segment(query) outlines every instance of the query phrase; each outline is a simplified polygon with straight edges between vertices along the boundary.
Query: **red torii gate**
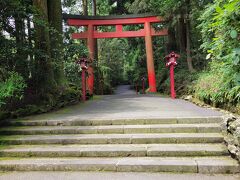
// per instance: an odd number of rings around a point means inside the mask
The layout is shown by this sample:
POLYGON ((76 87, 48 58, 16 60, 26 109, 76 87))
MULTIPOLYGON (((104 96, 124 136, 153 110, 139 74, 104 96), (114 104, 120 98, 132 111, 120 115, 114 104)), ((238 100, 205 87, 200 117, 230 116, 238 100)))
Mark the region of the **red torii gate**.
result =
MULTIPOLYGON (((72 15, 64 14, 64 17, 67 21, 68 25, 73 26, 87 26, 87 31, 79 33, 73 33, 72 36, 73 39, 87 39, 87 44, 89 52, 89 57, 92 61, 94 58, 94 39, 101 38, 117 38, 140 37, 145 37, 145 41, 147 60, 147 66, 149 85, 149 92, 156 92, 156 82, 154 65, 153 54, 152 40, 152 36, 164 36, 168 34, 167 28, 160 31, 156 31, 151 27, 151 23, 159 23, 164 21, 162 17, 159 17, 155 15, 148 15, 144 14, 140 15, 130 15, 108 16, 90 16, 72 15), (123 25, 135 25, 138 24, 143 24, 144 28, 137 31, 123 31, 123 25), (100 32, 96 30, 98 26, 115 26, 116 30, 115 32, 100 32)), ((89 66, 88 71, 89 76, 87 82, 89 89, 90 94, 93 94, 94 81, 93 68, 89 66)))

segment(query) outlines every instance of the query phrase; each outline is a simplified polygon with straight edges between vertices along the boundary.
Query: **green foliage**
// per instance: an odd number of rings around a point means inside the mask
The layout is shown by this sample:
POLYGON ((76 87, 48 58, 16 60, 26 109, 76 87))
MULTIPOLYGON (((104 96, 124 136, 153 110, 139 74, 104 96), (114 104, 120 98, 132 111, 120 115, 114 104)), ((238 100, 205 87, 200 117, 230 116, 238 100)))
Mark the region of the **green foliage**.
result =
POLYGON ((139 73, 140 73, 140 69, 137 68, 137 67, 141 54, 140 48, 137 48, 137 49, 133 51, 133 50, 129 52, 129 54, 127 56, 127 60, 124 65, 124 80, 133 83, 138 81, 140 76, 139 73))
POLYGON ((209 5, 203 13, 200 19, 202 22, 199 26, 200 30, 201 28, 203 43, 201 47, 204 50, 208 52, 207 59, 212 61, 210 64, 208 71, 204 72, 200 75, 198 80, 195 86, 195 95, 206 102, 222 107, 229 107, 233 106, 237 107, 240 102, 240 60, 240 46, 239 42, 240 22, 240 4, 239 0, 224 1, 223 0, 219 1, 216 1, 212 4, 209 5))
POLYGON ((81 69, 79 65, 74 62, 65 62, 64 65, 64 70, 66 77, 67 78, 69 82, 77 84, 80 84, 81 82, 80 75, 81 77, 81 69))
POLYGON ((67 88, 63 91, 60 94, 57 99, 57 107, 63 107, 67 105, 75 103, 79 101, 81 97, 81 92, 80 87, 74 84, 72 84, 70 83, 68 88, 67 88))
POLYGON ((64 45, 63 45, 61 8, 58 6, 61 1, 50 1, 44 4, 43 1, 21 0, 7 0, 9 1, 0 0, 0 90, 0 113, 2 118, 13 117, 35 113, 45 112, 66 105, 70 103, 79 101, 81 95, 80 90, 80 83, 79 72, 81 69, 73 63, 85 52, 86 48, 83 44, 77 44, 70 40, 69 35, 70 29, 65 35, 64 45), (51 12, 49 8, 53 9, 51 12), (65 69, 65 75, 63 72, 65 69))
POLYGON ((4 105, 12 99, 19 99, 19 100, 23 98, 24 87, 25 89, 26 87, 26 85, 22 76, 15 72, 8 72, 8 77, 0 82, 0 108, 3 104, 4 105))
POLYGON ((212 59, 223 60, 227 61, 231 59, 233 62, 233 55, 237 55, 239 58, 239 51, 237 54, 235 48, 239 48, 239 39, 237 38, 240 30, 240 24, 239 20, 240 16, 239 12, 240 4, 239 0, 233 0, 228 2, 222 1, 216 1, 207 8, 202 15, 200 19, 203 22, 198 26, 201 28, 202 36, 204 42, 201 47, 205 50, 211 55, 212 59))
POLYGON ((124 65, 127 60, 127 56, 128 46, 127 41, 122 39, 104 39, 99 41, 99 56, 97 64, 95 64, 96 69, 97 68, 96 72, 97 74, 95 75, 99 78, 96 81, 96 86, 101 89, 105 89, 104 95, 106 92, 112 92, 112 88, 119 84, 123 83, 124 81, 124 65))
POLYGON ((194 86, 195 96, 207 103, 212 104, 218 107, 236 106, 240 101, 240 92, 239 73, 234 72, 230 65, 229 67, 224 63, 220 63, 217 61, 212 61, 210 67, 211 71, 207 71, 200 74, 199 73, 199 78, 194 86), (238 79, 237 83, 236 79, 238 79))
MULTIPOLYGON (((65 43, 64 48, 64 72, 67 79, 71 84, 76 84, 74 85, 80 86, 81 82, 81 69, 79 65, 77 64, 76 63, 77 60, 82 57, 87 57, 87 53, 88 53, 86 46, 82 43, 72 41, 68 40, 70 41, 69 43, 65 43)), ((73 30, 69 30, 69 31, 65 33, 65 35, 70 33, 68 32, 73 30)), ((68 37, 67 35, 66 37, 68 37)))

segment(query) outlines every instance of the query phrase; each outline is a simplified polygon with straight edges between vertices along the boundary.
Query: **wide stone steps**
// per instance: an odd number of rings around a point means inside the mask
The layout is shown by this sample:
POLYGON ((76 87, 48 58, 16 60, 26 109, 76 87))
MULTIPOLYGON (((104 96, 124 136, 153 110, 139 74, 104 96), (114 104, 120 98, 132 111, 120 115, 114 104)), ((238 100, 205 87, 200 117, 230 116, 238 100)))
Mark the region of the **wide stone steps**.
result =
POLYGON ((16 144, 142 144, 165 143, 223 143, 223 138, 222 134, 218 133, 157 133, 159 134, 153 133, 147 133, 145 134, 83 134, 77 135, 79 134, 55 135, 22 135, 16 136, 12 135, 6 136, 1 136, 0 143, 3 144, 8 144, 12 145, 16 144))
POLYGON ((165 118, 161 118, 133 119, 91 119, 93 120, 85 119, 70 119, 72 118, 60 120, 12 120, 4 121, 0 122, 1 126, 61 126, 88 126, 109 125, 133 125, 154 124, 184 124, 205 123, 220 123, 222 120, 222 118, 218 116, 214 117, 181 117, 165 118))
POLYGON ((150 157, 181 156, 221 156, 228 155, 228 151, 225 145, 221 144, 159 144, 113 144, 109 144, 105 145, 33 145, 17 146, 9 147, 6 149, 0 150, 0 156, 5 157, 67 157, 132 157, 130 156, 139 157, 150 156, 150 157))
POLYGON ((5 127, 0 130, 0 134, 5 135, 26 135, 49 134, 112 134, 110 133, 119 134, 123 134, 146 133, 217 133, 221 131, 220 125, 216 123, 208 123, 204 124, 159 124, 137 125, 118 125, 96 126, 35 126, 9 127, 5 127))
POLYGON ((8 126, 0 128, 0 144, 7 145, 0 149, 0 171, 103 171, 136 172, 165 172, 188 173, 234 173, 239 172, 239 166, 237 162, 230 157, 226 146, 223 144, 224 140, 220 127, 221 117, 169 118, 129 119, 92 119, 85 120, 69 117, 68 119, 50 120, 13 120, 1 122, 1 126, 8 126))
POLYGON ((116 158, 29 158, 25 159, 20 158, 14 159, 7 159, 0 160, 0 170, 5 171, 102 171, 135 172, 158 172, 191 173, 235 173, 239 172, 239 166, 237 162, 230 157, 195 157, 193 158, 187 157, 126 157, 120 158, 118 157, 116 158))

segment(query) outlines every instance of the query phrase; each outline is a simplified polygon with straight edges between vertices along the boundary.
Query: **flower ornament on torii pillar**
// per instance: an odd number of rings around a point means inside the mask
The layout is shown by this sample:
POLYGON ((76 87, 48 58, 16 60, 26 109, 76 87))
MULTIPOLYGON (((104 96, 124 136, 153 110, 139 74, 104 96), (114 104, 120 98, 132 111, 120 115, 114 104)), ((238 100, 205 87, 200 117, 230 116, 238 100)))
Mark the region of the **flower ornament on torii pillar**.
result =
MULTIPOLYGON (((162 29, 158 31, 151 27, 151 23, 160 23, 164 21, 164 19, 155 15, 148 15, 144 14, 136 15, 131 15, 109 16, 90 16, 70 15, 64 14, 64 17, 67 21, 68 25, 72 26, 76 26, 78 27, 83 26, 87 27, 87 31, 78 33, 73 33, 72 36, 73 39, 87 39, 87 44, 89 52, 89 58, 92 62, 94 59, 94 39, 103 38, 117 38, 140 37, 144 37, 145 39, 146 52, 147 62, 148 80, 149 84, 149 92, 156 92, 156 81, 153 56, 152 36, 164 36, 168 35, 168 29, 162 29), (123 28, 124 25, 139 25, 139 24, 144 26, 144 28, 136 31, 124 31, 123 28), (115 26, 115 32, 101 32, 97 30, 97 26, 115 26)), ((89 67, 87 71, 89 76, 87 82, 89 89, 90 96, 93 94, 94 80, 93 67, 89 67)))

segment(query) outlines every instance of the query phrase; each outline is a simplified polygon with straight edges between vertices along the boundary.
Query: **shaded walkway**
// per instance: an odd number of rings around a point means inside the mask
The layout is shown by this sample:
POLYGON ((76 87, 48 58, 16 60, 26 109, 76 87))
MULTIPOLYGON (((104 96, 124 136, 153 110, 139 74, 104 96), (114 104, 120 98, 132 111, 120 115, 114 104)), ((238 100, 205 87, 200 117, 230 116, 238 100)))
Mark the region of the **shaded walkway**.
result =
POLYGON ((186 117, 208 117, 219 116, 222 114, 216 111, 200 107, 197 106, 189 102, 179 99, 174 100, 170 98, 161 97, 157 95, 136 95, 134 91, 129 89, 129 86, 119 86, 116 91, 115 95, 96 96, 94 100, 88 101, 85 103, 81 103, 77 105, 65 108, 58 111, 40 115, 24 118, 22 119, 46 119, 50 120, 59 119, 63 120, 86 119, 136 119, 153 118, 186 117))
POLYGON ((130 85, 121 85, 120 87, 119 85, 115 91, 114 95, 134 95, 137 93, 135 91, 130 89, 130 85))

